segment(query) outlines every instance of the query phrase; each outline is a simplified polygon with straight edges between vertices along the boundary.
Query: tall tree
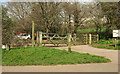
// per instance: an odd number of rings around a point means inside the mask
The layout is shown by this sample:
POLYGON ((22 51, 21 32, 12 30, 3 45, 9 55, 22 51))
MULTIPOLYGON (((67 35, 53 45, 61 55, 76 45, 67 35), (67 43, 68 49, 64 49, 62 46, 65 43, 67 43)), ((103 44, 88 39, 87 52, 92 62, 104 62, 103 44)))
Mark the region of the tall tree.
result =
POLYGON ((103 14, 103 16, 104 14, 107 19, 107 21, 104 25, 106 26, 106 33, 105 33, 107 38, 112 37, 112 29, 116 29, 114 28, 115 26, 117 30, 118 26, 117 25, 118 19, 116 18, 118 18, 117 14, 118 10, 118 3, 116 2, 101 2, 101 6, 103 14))
POLYGON ((36 23, 40 23, 36 25, 40 26, 38 27, 43 27, 43 30, 42 28, 39 28, 40 31, 42 29, 42 31, 47 33, 50 32, 54 32, 54 33, 59 30, 60 27, 59 26, 61 23, 60 18, 61 20, 60 15, 60 6, 59 8, 60 3, 50 2, 38 2, 40 3, 35 3, 32 9, 32 13, 31 14, 32 18, 35 18, 33 19, 36 23))
POLYGON ((120 0, 118 3, 118 18, 117 22, 118 22, 116 26, 117 26, 118 29, 120 29, 120 0))

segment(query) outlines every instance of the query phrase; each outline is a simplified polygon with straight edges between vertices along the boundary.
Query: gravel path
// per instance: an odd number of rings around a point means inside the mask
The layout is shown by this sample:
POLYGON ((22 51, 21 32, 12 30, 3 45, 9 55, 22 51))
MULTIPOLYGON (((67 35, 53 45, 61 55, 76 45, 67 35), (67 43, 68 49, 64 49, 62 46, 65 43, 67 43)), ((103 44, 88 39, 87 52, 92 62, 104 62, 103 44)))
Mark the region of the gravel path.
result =
MULTIPOLYGON (((82 53, 89 53, 94 55, 103 56, 110 59, 112 62, 108 63, 100 63, 84 64, 68 65, 64 65, 48 66, 3 66, 2 69, 3 72, 118 72, 118 50, 112 50, 102 49, 96 48, 86 45, 81 45, 79 46, 72 46, 72 51, 76 51, 82 53)), ((53 47, 55 48, 62 49, 66 49, 67 51, 67 47, 53 47)))

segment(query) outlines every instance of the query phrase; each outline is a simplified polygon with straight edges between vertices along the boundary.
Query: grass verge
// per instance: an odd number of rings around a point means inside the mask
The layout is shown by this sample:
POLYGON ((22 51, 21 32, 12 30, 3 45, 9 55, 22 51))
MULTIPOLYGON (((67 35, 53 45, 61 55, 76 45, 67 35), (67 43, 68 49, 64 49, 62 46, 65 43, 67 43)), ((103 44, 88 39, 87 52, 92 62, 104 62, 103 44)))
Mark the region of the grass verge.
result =
POLYGON ((79 64, 94 63, 105 63, 110 62, 110 60, 101 56, 91 55, 87 53, 80 53, 72 51, 72 53, 71 54, 67 54, 69 53, 65 50, 61 50, 53 48, 41 47, 28 47, 26 48, 16 49, 12 49, 9 51, 2 49, 2 65, 4 66, 8 66, 23 65, 50 65, 65 64, 79 64))
POLYGON ((117 45, 116 49, 114 45, 106 44, 92 44, 92 47, 101 48, 109 49, 114 50, 120 50, 120 46, 117 45))

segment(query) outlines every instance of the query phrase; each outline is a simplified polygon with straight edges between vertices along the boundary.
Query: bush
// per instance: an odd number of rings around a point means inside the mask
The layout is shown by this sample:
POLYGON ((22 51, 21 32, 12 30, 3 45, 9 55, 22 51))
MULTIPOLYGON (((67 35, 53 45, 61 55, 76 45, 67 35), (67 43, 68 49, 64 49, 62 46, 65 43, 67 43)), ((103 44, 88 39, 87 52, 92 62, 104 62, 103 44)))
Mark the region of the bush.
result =
POLYGON ((17 37, 14 37, 13 40, 12 38, 11 47, 16 48, 21 48, 27 46, 31 41, 25 39, 21 39, 17 37))
POLYGON ((112 39, 104 40, 106 39, 100 39, 99 44, 114 44, 114 40, 112 39))

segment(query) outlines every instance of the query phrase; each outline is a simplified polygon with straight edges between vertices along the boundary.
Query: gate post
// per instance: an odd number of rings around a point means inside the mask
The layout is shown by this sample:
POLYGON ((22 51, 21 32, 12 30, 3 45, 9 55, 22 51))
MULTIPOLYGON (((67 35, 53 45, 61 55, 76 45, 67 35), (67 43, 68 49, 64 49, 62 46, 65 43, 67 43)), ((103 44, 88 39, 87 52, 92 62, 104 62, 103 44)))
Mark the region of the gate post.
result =
POLYGON ((72 34, 68 33, 68 53, 71 53, 71 35, 72 34))
POLYGON ((89 34, 89 42, 90 46, 92 42, 92 36, 93 35, 89 34))
POLYGON ((34 39, 34 21, 32 21, 32 47, 34 47, 34 42, 35 44, 34 39))
POLYGON ((88 35, 86 33, 86 46, 88 42, 88 35))
POLYGON ((42 45, 42 32, 39 32, 39 41, 41 47, 42 45))
POLYGON ((36 44, 38 47, 39 43, 39 32, 37 30, 37 36, 36 40, 37 44, 36 44))
POLYGON ((97 43, 99 43, 99 35, 97 33, 97 43))

